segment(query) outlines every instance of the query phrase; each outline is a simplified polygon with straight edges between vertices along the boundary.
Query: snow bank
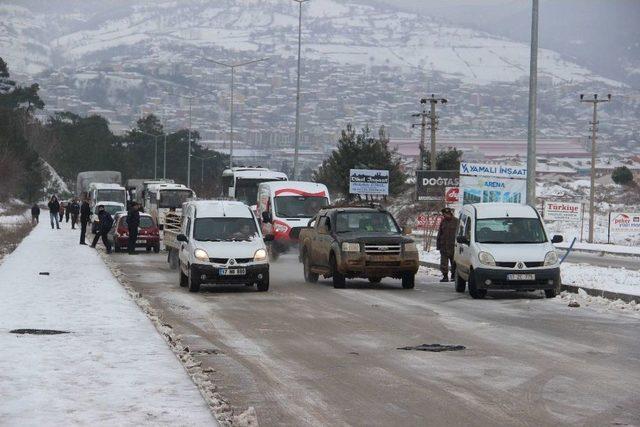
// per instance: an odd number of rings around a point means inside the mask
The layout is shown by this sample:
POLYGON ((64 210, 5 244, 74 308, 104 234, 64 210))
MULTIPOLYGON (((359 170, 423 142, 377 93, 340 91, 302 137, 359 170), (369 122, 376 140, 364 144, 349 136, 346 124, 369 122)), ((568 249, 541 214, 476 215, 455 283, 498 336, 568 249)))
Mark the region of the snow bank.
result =
POLYGON ((0 266, 0 296, 3 308, 0 312, 0 346, 2 350, 0 392, 0 420, 8 425, 215 425, 216 421, 195 385, 149 321, 130 298, 101 260, 94 250, 77 244, 77 231, 66 229, 54 231, 43 221, 0 266), (70 332, 62 335, 16 335, 9 331, 20 328, 54 329, 70 332))
POLYGON ((585 264, 564 263, 561 268, 562 282, 568 284, 594 289, 626 294, 640 296, 640 271, 628 270, 621 268, 596 267, 585 264))

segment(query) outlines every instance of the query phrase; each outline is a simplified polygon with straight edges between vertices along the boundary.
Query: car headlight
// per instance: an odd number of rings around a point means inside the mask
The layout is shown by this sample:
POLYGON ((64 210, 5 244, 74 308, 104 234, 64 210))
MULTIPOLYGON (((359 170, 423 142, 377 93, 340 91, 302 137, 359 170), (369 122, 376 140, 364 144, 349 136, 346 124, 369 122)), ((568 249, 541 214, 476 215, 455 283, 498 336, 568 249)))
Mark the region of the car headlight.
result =
POLYGON ((274 227, 275 232, 282 233, 288 232, 287 231, 289 227, 285 225, 281 224, 275 224, 274 227))
POLYGON ((489 253, 483 251, 478 254, 478 258, 481 263, 486 265, 495 266, 496 264, 494 257, 489 253))
POLYGON ((255 252, 254 257, 254 261, 263 261, 267 259, 267 253, 265 249, 259 249, 255 252))
POLYGON ((349 242, 344 242, 341 247, 343 252, 360 252, 360 245, 359 243, 349 242))
POLYGON ((418 252, 417 245, 413 242, 410 243, 405 243, 404 246, 404 251, 407 252, 418 252))
POLYGON ((558 261, 558 256, 556 252, 555 251, 551 251, 546 254, 544 262, 545 267, 546 266, 550 265, 554 265, 559 262, 558 261))
POLYGON ((201 261, 209 261, 209 258, 207 252, 201 249, 196 249, 194 252, 194 254, 195 258, 201 261))

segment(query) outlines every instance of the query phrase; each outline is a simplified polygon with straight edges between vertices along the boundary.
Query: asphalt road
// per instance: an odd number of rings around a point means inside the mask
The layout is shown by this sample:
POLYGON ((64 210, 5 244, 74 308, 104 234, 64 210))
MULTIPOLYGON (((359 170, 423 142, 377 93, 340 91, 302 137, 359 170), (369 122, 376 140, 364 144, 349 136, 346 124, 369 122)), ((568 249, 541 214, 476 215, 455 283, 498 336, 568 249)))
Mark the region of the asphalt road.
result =
MULTIPOLYGON (((640 256, 619 256, 606 254, 601 255, 597 253, 591 253, 576 251, 572 251, 566 259, 566 262, 588 264, 593 266, 606 267, 623 268, 633 270, 640 270, 640 256)), ((557 250, 560 257, 564 256, 567 250, 557 250)))
POLYGON ((288 254, 272 265, 270 292, 262 293, 245 286, 206 286, 196 295, 178 286, 177 272, 169 269, 162 254, 141 254, 133 257, 114 253, 113 258, 133 286, 146 297, 203 362, 203 367, 212 367, 222 395, 241 412, 249 406, 255 407, 260 425, 382 425, 386 426, 463 425, 640 425, 640 319, 631 315, 585 307, 570 309, 561 299, 547 300, 536 294, 499 293, 479 302, 454 291, 453 284, 438 284, 437 278, 421 272, 415 290, 402 290, 398 281, 386 280, 375 286, 363 281, 351 281, 347 290, 335 290, 327 279, 311 285, 303 282, 301 268, 294 256, 288 254), (426 343, 457 344, 467 346, 463 351, 437 353, 396 349, 426 343))

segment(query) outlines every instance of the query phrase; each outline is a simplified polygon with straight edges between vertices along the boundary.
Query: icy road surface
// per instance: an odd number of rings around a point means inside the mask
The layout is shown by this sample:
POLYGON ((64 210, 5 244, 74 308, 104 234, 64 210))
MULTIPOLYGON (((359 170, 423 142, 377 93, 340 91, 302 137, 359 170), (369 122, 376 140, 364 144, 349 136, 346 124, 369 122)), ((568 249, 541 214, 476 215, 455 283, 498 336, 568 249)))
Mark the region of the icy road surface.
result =
POLYGON ((283 425, 416 425, 554 425, 572 423, 584 425, 640 424, 640 316, 611 310, 598 310, 588 307, 572 309, 561 299, 546 300, 537 294, 500 293, 480 302, 453 291, 453 284, 435 284, 438 278, 421 273, 415 290, 403 290, 396 280, 386 280, 378 287, 361 280, 348 282, 349 289, 335 290, 327 279, 311 285, 302 281, 302 270, 294 255, 286 255, 272 267, 270 292, 261 294, 245 286, 205 287, 196 295, 178 286, 178 274, 167 267, 165 254, 141 254, 133 257, 119 254, 111 256, 133 286, 146 297, 207 367, 213 368, 221 393, 240 411, 254 405, 261 426, 283 425), (398 347, 435 343, 465 345, 465 351, 436 353, 397 350, 398 347))
POLYGON ((185 370, 151 323, 109 271, 93 248, 78 245, 79 230, 71 231, 67 223, 62 223, 63 230, 50 230, 47 213, 42 221, 12 254, 6 257, 0 265, 0 426, 56 426, 81 425, 94 426, 185 425, 217 425, 209 409, 185 370), (58 335, 17 335, 9 331, 28 328, 60 330, 70 332, 58 335))

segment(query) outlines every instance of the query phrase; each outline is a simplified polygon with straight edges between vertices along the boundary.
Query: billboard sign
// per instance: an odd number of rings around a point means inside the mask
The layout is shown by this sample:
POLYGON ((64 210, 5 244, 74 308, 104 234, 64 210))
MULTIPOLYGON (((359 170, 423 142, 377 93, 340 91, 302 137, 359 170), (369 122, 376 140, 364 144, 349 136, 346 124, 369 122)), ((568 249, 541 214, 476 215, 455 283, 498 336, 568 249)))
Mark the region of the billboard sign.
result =
POLYGON ((389 170, 378 170, 350 169, 350 183, 349 190, 350 194, 367 195, 388 195, 389 191, 389 170))
POLYGON ((526 202, 526 168, 515 166, 478 163, 461 162, 460 167, 460 189, 463 204, 478 203, 517 203, 521 204, 526 202))
POLYGON ((420 170, 416 172, 416 196, 418 201, 438 201, 442 202, 444 200, 447 187, 458 187, 459 183, 459 175, 458 171, 442 171, 420 170))
POLYGON ((447 187, 445 190, 445 203, 450 204, 457 204, 460 202, 460 198, 459 187, 447 187))
POLYGON ((561 202, 545 201, 543 208, 543 216, 545 220, 560 221, 581 221, 582 217, 582 203, 577 203, 561 202))
POLYGON ((610 222, 609 227, 610 233, 614 234, 631 234, 640 233, 640 212, 630 213, 632 212, 612 212, 610 215, 610 222))

